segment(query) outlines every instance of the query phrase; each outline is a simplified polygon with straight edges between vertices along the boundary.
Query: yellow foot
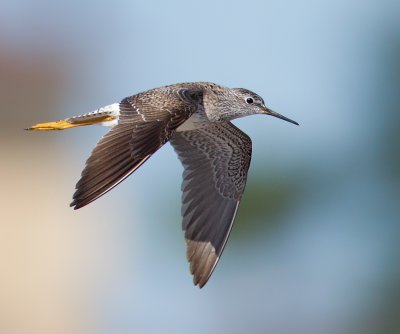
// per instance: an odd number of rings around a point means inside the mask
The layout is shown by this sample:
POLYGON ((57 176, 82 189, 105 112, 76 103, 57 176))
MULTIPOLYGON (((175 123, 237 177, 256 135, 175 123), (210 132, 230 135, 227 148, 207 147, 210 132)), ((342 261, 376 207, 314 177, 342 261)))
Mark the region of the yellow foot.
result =
POLYGON ((60 120, 60 121, 44 123, 40 123, 35 125, 31 127, 26 129, 27 130, 38 130, 43 131, 58 130, 62 130, 76 126, 78 125, 75 125, 63 120, 60 120))
POLYGON ((112 116, 101 116, 103 117, 98 117, 90 120, 70 122, 67 120, 62 120, 54 122, 42 123, 37 124, 31 127, 26 129, 27 130, 52 131, 50 130, 62 130, 75 127, 82 126, 90 125, 114 120, 116 118, 112 116))

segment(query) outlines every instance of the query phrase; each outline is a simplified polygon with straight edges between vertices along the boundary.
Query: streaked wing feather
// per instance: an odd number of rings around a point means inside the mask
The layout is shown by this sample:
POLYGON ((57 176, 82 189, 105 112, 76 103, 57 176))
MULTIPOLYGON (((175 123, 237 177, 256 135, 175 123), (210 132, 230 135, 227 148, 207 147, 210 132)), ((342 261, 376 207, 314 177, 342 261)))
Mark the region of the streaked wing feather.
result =
POLYGON ((157 93, 148 91, 122 100, 119 106, 120 112, 118 123, 99 141, 88 160, 76 188, 71 205, 76 209, 83 207, 103 195, 121 182, 138 168, 165 143, 169 140, 174 129, 183 123, 196 110, 197 105, 186 98, 187 90, 162 91, 157 93))
POLYGON ((183 221, 182 226, 185 231, 185 237, 187 244, 187 256, 194 279, 195 284, 203 287, 211 275, 222 253, 230 232, 244 190, 251 157, 251 139, 231 123, 214 123, 207 127, 191 131, 175 132, 171 138, 171 142, 184 167, 182 189, 182 211, 183 221))
POLYGON ((144 148, 143 146, 136 147, 136 150, 141 149, 141 154, 133 155, 130 142, 133 137, 140 138, 147 135, 145 131, 139 132, 135 132, 133 126, 129 135, 112 137, 114 133, 119 131, 119 124, 113 128, 100 141, 92 153, 86 164, 86 166, 82 173, 81 178, 77 184, 71 205, 76 209, 80 208, 90 203, 110 190, 133 172, 151 156, 163 144, 160 142, 153 142, 153 146, 144 148), (104 143, 107 145, 113 146, 113 150, 109 151, 102 148, 104 143))

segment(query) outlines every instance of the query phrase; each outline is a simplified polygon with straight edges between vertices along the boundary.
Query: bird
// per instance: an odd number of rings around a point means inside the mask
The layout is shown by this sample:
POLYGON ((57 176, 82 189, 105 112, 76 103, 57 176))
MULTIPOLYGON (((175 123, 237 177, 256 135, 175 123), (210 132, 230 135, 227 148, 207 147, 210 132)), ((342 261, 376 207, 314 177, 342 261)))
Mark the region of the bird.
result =
POLYGON ((250 137, 230 122, 234 119, 256 114, 273 116, 297 125, 298 123, 268 108, 263 99, 257 94, 245 88, 230 88, 210 82, 192 82, 174 84, 152 89, 127 97, 116 103, 111 104, 88 113, 54 122, 40 123, 26 129, 40 131, 65 129, 96 124, 112 127, 96 145, 87 161, 76 187, 71 206, 76 210, 87 205, 112 189, 143 165, 152 155, 166 143, 170 142, 183 166, 182 197, 181 215, 190 271, 193 276, 193 283, 201 288, 208 282, 221 256, 232 228, 245 187, 252 154, 252 143, 250 137))

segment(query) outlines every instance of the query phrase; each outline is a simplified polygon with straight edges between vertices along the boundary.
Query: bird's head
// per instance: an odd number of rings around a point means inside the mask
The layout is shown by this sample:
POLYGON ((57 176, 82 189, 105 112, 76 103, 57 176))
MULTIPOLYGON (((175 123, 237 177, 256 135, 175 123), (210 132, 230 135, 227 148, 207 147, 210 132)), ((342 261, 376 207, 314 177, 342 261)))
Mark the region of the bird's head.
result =
POLYGON ((237 113, 237 117, 240 117, 255 114, 263 114, 273 116, 297 125, 299 125, 298 123, 266 107, 264 100, 257 94, 249 90, 241 88, 235 88, 231 89, 235 106, 233 106, 237 113))

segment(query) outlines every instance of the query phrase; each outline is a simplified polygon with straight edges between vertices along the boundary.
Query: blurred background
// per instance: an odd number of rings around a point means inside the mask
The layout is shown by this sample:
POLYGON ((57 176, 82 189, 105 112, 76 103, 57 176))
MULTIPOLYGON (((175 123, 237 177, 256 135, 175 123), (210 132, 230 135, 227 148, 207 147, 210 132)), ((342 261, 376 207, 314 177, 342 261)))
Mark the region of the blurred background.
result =
POLYGON ((396 0, 277 1, 121 1, 2 1, 0 13, 0 121, 1 178, 0 197, 0 334, 235 333, 314 334, 400 333, 400 153, 400 2, 396 0), (277 119, 255 116, 234 122, 253 139, 253 159, 246 190, 232 234, 219 265, 204 290, 193 286, 186 259, 180 214, 180 188, 182 167, 168 144, 131 177, 101 199, 75 212, 68 205, 87 156, 106 130, 100 127, 79 128, 64 132, 35 133, 22 130, 35 123, 56 120, 90 111, 138 92, 166 84, 188 81, 210 81, 233 87, 245 87, 262 95, 269 107, 301 123, 300 128, 277 119))

